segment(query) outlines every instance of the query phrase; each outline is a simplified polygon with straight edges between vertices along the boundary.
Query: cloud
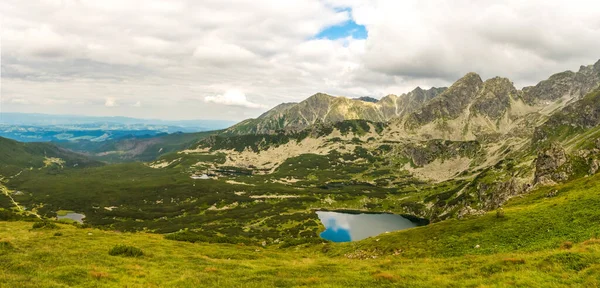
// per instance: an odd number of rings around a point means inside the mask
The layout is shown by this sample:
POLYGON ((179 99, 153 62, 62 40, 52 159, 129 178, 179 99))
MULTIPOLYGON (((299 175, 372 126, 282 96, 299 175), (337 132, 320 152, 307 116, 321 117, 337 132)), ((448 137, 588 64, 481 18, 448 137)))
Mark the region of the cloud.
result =
POLYGON ((142 106, 141 101, 138 101, 136 102, 131 106, 136 107, 141 107, 142 106))
POLYGON ((254 103, 247 100, 246 95, 242 92, 238 90, 230 90, 225 93, 226 94, 214 96, 208 96, 204 98, 204 101, 208 103, 214 103, 224 105, 233 106, 237 106, 251 108, 265 108, 265 106, 260 104, 254 103))
POLYGON ((117 104, 116 99, 112 97, 108 97, 108 99, 107 97, 104 105, 107 107, 113 107, 117 106, 117 104))
POLYGON ((117 113, 140 117, 189 118, 226 118, 238 120, 258 115, 266 109, 282 102, 297 102, 317 92, 353 97, 405 93, 416 87, 446 86, 467 72, 478 72, 485 78, 496 76, 509 77, 518 86, 531 85, 557 72, 596 62, 600 56, 600 1, 575 0, 568 3, 556 0, 504 1, 434 0, 429 1, 355 0, 257 0, 207 1, 112 0, 96 1, 84 0, 38 1, 0 0, 0 12, 3 16, 2 55, 3 95, 28 101, 29 105, 5 102, 4 111, 29 108, 31 112, 60 111, 86 114, 117 113), (350 22, 365 26, 367 39, 356 39, 352 35, 336 39, 316 36, 332 27, 341 27, 350 22), (232 100, 222 93, 233 87, 243 87, 246 95, 260 95, 260 105, 240 96, 232 100), (108 94, 122 104, 111 109, 97 109, 108 94), (144 109, 129 109, 138 99, 142 99, 144 109), (61 101, 44 101, 59 96, 61 101))
POLYGON ((343 1, 352 8, 356 23, 366 26, 369 33, 362 62, 368 69, 388 75, 414 79, 419 78, 441 79, 452 81, 469 71, 481 73, 484 77, 503 76, 511 78, 519 85, 532 84, 546 77, 551 73, 576 68, 582 64, 591 64, 598 60, 600 48, 600 1, 576 1, 567 5, 562 1, 549 1, 541 0, 523 1, 513 0, 498 2, 461 0, 453 1, 426 1, 408 0, 404 1, 373 1, 365 2, 343 1))

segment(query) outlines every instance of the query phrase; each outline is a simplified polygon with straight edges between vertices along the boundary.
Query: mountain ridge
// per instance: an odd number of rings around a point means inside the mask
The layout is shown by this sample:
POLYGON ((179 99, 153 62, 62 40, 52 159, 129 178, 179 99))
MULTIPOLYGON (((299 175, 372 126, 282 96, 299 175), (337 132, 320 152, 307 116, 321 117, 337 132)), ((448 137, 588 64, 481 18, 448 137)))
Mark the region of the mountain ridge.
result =
POLYGON ((298 132, 311 125, 359 119, 376 122, 391 122, 393 133, 407 137, 434 138, 462 140, 496 137, 513 133, 516 126, 528 126, 530 122, 541 123, 552 113, 579 99, 600 85, 600 60, 593 65, 581 66, 578 72, 566 71, 554 74, 535 85, 517 89, 510 79, 498 76, 484 80, 476 73, 468 72, 449 87, 425 89, 418 87, 411 91, 400 95, 389 94, 374 102, 333 96, 323 93, 317 93, 298 103, 283 103, 266 112, 254 119, 247 119, 227 129, 226 133, 235 135, 248 134, 265 134, 298 132))
POLYGON ((446 88, 433 88, 425 90, 418 87, 412 91, 398 96, 391 94, 386 96, 375 102, 349 98, 341 96, 336 97, 323 93, 317 93, 298 103, 284 103, 280 104, 256 118, 245 120, 227 129, 225 133, 236 134, 254 134, 275 133, 279 131, 296 132, 318 123, 333 123, 345 120, 361 119, 378 122, 386 122, 395 117, 401 116, 413 111, 429 100, 443 92, 446 88))

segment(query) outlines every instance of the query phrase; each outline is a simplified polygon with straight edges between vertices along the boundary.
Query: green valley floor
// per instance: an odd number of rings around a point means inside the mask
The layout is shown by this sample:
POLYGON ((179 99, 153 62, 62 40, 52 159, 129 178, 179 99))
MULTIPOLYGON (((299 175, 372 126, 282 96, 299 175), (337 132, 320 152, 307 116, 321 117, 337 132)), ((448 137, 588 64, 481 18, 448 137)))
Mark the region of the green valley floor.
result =
POLYGON ((0 287, 596 287, 600 286, 600 188, 600 174, 564 184, 537 189, 530 193, 510 200, 503 209, 478 216, 444 221, 402 231, 384 234, 357 242, 306 244, 283 248, 287 245, 260 245, 192 243, 169 240, 160 234, 115 232, 51 222, 46 227, 40 222, 0 222, 0 287), (119 245, 133 246, 144 251, 141 257, 109 256, 109 250, 119 245))

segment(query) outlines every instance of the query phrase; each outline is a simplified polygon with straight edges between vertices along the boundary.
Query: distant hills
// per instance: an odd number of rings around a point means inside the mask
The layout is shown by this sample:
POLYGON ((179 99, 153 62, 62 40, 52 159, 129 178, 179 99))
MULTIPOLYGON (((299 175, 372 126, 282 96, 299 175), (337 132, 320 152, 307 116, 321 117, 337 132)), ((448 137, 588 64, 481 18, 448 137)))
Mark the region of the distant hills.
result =
POLYGON ((128 130, 136 130, 140 127, 153 127, 158 128, 152 130, 166 129, 170 130, 165 132, 194 132, 216 130, 226 128, 236 123, 235 121, 223 120, 175 120, 143 119, 119 116, 111 117, 99 117, 89 116, 67 115, 40 114, 34 113, 16 113, 4 112, 0 114, 0 125, 45 126, 61 126, 68 127, 71 125, 88 127, 101 126, 116 127, 109 130, 126 130, 122 127, 133 127, 128 130))
POLYGON ((58 166, 62 168, 73 167, 80 167, 101 166, 101 162, 91 160, 84 156, 56 146, 49 143, 23 143, 0 137, 0 175, 7 177, 16 174, 24 169, 48 167, 53 166, 58 166))

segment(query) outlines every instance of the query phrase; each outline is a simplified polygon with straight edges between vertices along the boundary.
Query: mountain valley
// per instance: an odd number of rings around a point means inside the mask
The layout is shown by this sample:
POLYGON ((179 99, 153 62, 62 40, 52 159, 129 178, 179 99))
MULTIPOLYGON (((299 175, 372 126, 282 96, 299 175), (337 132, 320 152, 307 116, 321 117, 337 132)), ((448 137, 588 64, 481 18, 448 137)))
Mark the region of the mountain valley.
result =
POLYGON ((594 286, 600 283, 598 237, 600 148, 600 61, 576 71, 556 74, 534 86, 517 89, 509 79, 497 77, 485 80, 470 72, 447 88, 415 89, 399 96, 389 95, 378 100, 335 97, 320 92, 301 102, 281 104, 255 119, 248 119, 223 130, 193 133, 179 133, 102 142, 52 143, 22 143, 0 137, 0 221, 0 244, 0 279, 9 285, 29 280, 47 284, 36 287, 71 286, 118 286, 121 280, 136 286, 243 286, 251 282, 254 287, 341 286, 351 285, 405 287, 457 286, 459 279, 468 278, 467 286, 494 286, 510 282, 517 286, 533 286, 542 282, 552 286, 594 286), (398 214, 417 224, 415 228, 381 234, 357 242, 335 243, 322 239, 319 234, 326 228, 315 211, 398 214), (129 258, 109 256, 106 251, 120 242, 143 249, 144 256, 129 258), (68 210, 86 215, 82 224, 55 217, 68 210), (57 259, 71 261, 87 253, 92 258, 81 267, 57 259), (33 264, 59 267, 55 272, 36 273, 33 264), (158 269, 163 260, 169 263, 169 268, 158 269), (172 273, 183 271, 178 278, 172 273))

